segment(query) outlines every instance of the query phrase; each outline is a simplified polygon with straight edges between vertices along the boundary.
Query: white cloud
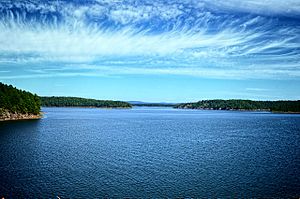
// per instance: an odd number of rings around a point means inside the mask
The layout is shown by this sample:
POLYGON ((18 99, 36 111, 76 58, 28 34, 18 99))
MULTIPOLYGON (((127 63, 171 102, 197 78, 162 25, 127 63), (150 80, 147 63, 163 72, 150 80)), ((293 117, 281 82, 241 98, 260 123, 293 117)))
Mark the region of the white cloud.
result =
MULTIPOLYGON (((65 64, 76 63, 96 64, 100 71, 107 74, 155 74, 188 75, 203 77, 234 78, 299 78, 300 65, 299 54, 300 28, 292 26, 274 26, 274 20, 261 16, 224 18, 203 9, 207 7, 220 10, 287 15, 298 15, 300 11, 300 1, 290 0, 279 2, 274 0, 266 1, 247 0, 243 1, 232 0, 224 1, 209 0, 195 1, 187 1, 168 3, 158 2, 143 4, 135 2, 131 4, 108 0, 90 5, 76 5, 65 2, 60 5, 53 4, 15 3, 19 8, 25 8, 19 13, 8 11, 5 19, 0 19, 0 69, 7 64, 23 64, 29 67, 33 64, 46 65, 50 63, 61 63, 65 64), (30 21, 26 21, 26 10, 33 12, 49 13, 53 17, 51 23, 44 18, 34 18, 30 21), (119 25, 108 27, 102 26, 103 21, 98 21, 100 17, 110 19, 112 23, 119 25), (144 29, 135 26, 142 21, 146 21, 149 25, 144 29), (162 26, 167 26, 164 30, 155 32, 151 27, 158 29, 162 26), (57 12, 62 15, 63 19, 50 12, 57 12), (197 11, 192 12, 196 3, 198 6, 197 11), (100 67, 110 65, 110 69, 104 69, 100 67), (153 25, 153 18, 160 21, 153 25), (91 22, 87 22, 88 18, 92 18, 91 22)), ((70 75, 79 73, 67 73, 70 75)))
POLYGON ((248 91, 260 92, 269 91, 269 89, 261 88, 246 88, 247 92, 248 91))
POLYGON ((252 13, 257 14, 268 15, 272 15, 276 14, 290 16, 300 16, 300 1, 298 0, 285 0, 283 1, 277 0, 228 0, 224 1, 214 0, 202 0, 209 5, 214 9, 226 10, 231 11, 236 11, 252 13))
MULTIPOLYGON (((76 64, 70 64, 63 67, 48 66, 51 68, 38 69, 34 69, 30 71, 30 75, 10 75, 0 76, 0 80, 9 79, 43 78, 46 77, 68 77, 77 76, 100 77, 117 77, 127 75, 165 75, 188 76, 206 78, 231 79, 282 79, 282 77, 287 77, 296 79, 300 77, 300 72, 296 72, 292 73, 289 71, 277 71, 264 69, 258 70, 247 69, 241 70, 235 69, 231 69, 199 68, 185 67, 181 68, 167 67, 154 67, 148 68, 135 66, 127 67, 128 66, 117 67, 98 65, 76 64)), ((247 91, 267 91, 266 89, 260 88, 246 88, 247 91)))

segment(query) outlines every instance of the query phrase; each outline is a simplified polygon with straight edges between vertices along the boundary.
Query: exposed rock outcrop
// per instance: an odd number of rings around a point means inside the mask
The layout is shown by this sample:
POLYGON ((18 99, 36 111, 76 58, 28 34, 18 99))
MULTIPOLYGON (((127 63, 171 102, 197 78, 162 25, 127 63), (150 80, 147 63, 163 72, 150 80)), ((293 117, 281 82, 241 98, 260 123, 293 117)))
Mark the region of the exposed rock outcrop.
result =
POLYGON ((0 109, 0 121, 17 120, 23 120, 34 119, 38 119, 42 118, 42 114, 37 114, 39 115, 24 113, 25 114, 21 113, 12 113, 7 110, 0 109))

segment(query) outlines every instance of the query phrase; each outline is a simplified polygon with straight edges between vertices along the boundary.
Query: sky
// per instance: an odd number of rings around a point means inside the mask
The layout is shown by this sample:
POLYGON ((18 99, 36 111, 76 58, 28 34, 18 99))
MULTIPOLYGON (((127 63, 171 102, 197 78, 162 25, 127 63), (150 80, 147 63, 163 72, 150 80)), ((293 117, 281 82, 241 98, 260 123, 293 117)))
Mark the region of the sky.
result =
POLYGON ((0 81, 35 93, 42 96, 72 96, 102 99, 155 102, 187 102, 208 99, 294 100, 300 100, 300 0, 292 0, 185 0, 53 0, 49 1, 37 0, 0 0, 0 81))

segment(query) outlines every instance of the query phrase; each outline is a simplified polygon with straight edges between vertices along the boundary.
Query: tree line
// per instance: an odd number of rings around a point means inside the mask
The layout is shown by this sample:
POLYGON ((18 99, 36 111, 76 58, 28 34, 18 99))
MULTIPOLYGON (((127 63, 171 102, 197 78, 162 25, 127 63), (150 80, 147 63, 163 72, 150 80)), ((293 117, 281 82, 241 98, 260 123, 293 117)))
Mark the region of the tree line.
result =
POLYGON ((74 97, 56 97, 52 96, 54 97, 40 97, 41 101, 41 105, 47 107, 89 107, 108 108, 131 108, 131 104, 124 102, 120 101, 104 100, 88 99, 84 98, 74 97))
POLYGON ((300 100, 296 101, 263 101, 241 100, 203 100, 198 102, 190 103, 184 103, 176 105, 175 108, 197 109, 202 109, 223 110, 262 110, 276 112, 300 112, 300 100))
POLYGON ((138 103, 129 103, 133 106, 137 106, 144 107, 142 106, 151 107, 174 107, 175 104, 171 104, 170 102, 170 104, 166 103, 140 103, 142 104, 138 103))
MULTIPOLYGON (((111 108, 131 108, 132 106, 130 103, 121 101, 103 100, 90 99, 75 97, 40 97, 35 94, 22 90, 16 88, 11 85, 7 85, 0 82, 0 111, 6 110, 13 113, 17 113, 40 114, 40 106, 51 107, 88 107, 111 108)), ((234 99, 230 100, 204 100, 192 103, 183 103, 175 105, 174 108, 197 109, 227 110, 260 110, 278 112, 296 112, 300 113, 300 100, 296 101, 257 101, 247 100, 234 99)), ((156 103, 150 104, 135 104, 133 105, 146 106, 156 106, 160 105, 156 103)), ((163 106, 167 106, 164 103, 163 106)))
POLYGON ((40 98, 35 94, 22 90, 16 88, 11 85, 7 85, 0 82, 0 111, 2 111, 6 110, 12 113, 20 113, 27 114, 25 113, 32 114, 39 114, 40 112, 40 104, 41 106, 40 98))

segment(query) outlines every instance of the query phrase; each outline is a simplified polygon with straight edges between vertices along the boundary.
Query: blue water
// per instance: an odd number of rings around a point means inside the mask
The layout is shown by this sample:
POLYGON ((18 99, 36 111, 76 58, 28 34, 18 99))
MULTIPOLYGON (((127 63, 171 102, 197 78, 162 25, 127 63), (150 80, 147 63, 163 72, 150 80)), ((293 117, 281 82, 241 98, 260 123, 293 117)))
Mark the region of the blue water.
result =
POLYGON ((109 198, 140 197, 145 198, 178 197, 193 198, 208 197, 285 197, 300 197, 300 115, 263 113, 255 112, 181 110, 166 108, 136 108, 125 110, 94 109, 76 108, 44 108, 45 118, 37 121, 13 121, 0 123, 0 197, 25 198, 54 198, 58 196, 62 198, 96 198, 111 197, 109 198))

